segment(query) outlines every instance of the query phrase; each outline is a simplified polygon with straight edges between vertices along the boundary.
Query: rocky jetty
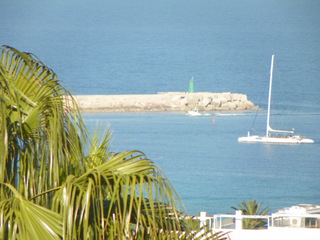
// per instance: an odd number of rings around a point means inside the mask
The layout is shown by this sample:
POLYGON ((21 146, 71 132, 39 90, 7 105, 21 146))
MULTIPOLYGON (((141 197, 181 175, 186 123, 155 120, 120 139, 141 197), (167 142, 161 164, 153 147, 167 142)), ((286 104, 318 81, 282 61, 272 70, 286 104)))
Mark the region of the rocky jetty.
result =
POLYGON ((74 96, 78 103, 80 110, 84 112, 111 112, 140 111, 187 111, 195 108, 202 112, 223 111, 239 111, 259 109, 259 106, 254 105, 251 101, 248 100, 245 94, 232 93, 228 92, 221 93, 199 92, 194 93, 182 92, 164 92, 162 93, 154 94, 132 95, 78 95, 74 96))

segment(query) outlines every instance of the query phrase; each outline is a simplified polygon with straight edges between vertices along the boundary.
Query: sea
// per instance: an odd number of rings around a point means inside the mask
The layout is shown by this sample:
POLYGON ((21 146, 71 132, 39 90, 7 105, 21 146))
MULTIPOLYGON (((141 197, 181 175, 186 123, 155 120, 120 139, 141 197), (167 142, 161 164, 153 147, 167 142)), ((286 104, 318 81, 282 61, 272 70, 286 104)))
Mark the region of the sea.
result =
POLYGON ((140 150, 162 170, 172 184, 184 204, 187 213, 193 216, 203 210, 208 214, 233 213, 232 207, 243 201, 256 200, 273 211, 298 204, 320 204, 320 13, 320 0, 162 0, 156 1, 138 0, 134 1, 120 0, 57 0, 53 1, 33 0, 1 0, 0 15, 0 45, 8 45, 21 51, 33 53, 46 65, 55 71, 63 85, 76 95, 153 94, 160 92, 188 92, 189 80, 194 78, 194 92, 226 92, 246 94, 249 100, 265 110, 246 112, 213 112, 197 117, 191 117, 182 112, 83 113, 83 117, 90 133, 99 125, 112 131, 111 149, 115 151, 140 150), (293 145, 245 144, 237 141, 238 137, 247 135, 248 130, 259 135, 265 133, 267 99, 271 54, 275 54, 271 125, 275 129, 295 129, 296 133, 315 140, 315 144, 293 145))

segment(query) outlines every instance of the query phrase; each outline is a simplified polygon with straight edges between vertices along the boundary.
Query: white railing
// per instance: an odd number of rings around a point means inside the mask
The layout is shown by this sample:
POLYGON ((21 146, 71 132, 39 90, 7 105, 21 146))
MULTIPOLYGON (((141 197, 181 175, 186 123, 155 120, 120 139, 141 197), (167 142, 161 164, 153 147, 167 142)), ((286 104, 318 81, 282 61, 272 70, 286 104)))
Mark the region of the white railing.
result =
POLYGON ((213 229, 243 229, 243 221, 246 219, 258 219, 265 220, 266 223, 265 228, 269 228, 271 220, 271 216, 265 215, 242 215, 242 212, 239 210, 237 210, 235 215, 229 214, 224 214, 214 215, 213 220, 214 224, 213 225, 213 229))
POLYGON ((235 214, 218 214, 211 217, 206 215, 206 212, 200 212, 200 216, 194 217, 192 219, 198 219, 200 227, 206 226, 210 229, 217 230, 239 230, 243 229, 243 221, 246 219, 260 219, 265 221, 264 229, 277 228, 309 228, 320 229, 320 214, 296 214, 278 213, 274 213, 270 215, 243 215, 239 209, 235 214))

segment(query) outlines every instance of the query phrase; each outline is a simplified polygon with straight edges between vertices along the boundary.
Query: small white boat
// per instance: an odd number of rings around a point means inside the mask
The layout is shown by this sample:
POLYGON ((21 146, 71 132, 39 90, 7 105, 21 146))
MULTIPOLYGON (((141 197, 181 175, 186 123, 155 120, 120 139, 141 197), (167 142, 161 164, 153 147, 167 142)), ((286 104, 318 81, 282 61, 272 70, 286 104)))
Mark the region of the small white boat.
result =
POLYGON ((203 114, 199 113, 200 112, 196 109, 193 109, 189 111, 188 110, 187 115, 192 116, 198 116, 203 114))
POLYGON ((272 55, 271 63, 270 78, 269 88, 268 105, 267 119, 266 130, 266 136, 250 135, 250 131, 246 137, 242 137, 238 138, 239 143, 240 142, 247 143, 264 143, 285 144, 291 144, 310 143, 314 143, 314 140, 310 139, 305 139, 307 138, 297 135, 293 135, 294 133, 294 128, 292 131, 280 130, 275 130, 271 128, 269 123, 270 121, 270 115, 271 99, 272 85, 273 67, 274 59, 274 55, 272 55), (280 136, 272 136, 272 133, 278 133, 283 134, 280 136))

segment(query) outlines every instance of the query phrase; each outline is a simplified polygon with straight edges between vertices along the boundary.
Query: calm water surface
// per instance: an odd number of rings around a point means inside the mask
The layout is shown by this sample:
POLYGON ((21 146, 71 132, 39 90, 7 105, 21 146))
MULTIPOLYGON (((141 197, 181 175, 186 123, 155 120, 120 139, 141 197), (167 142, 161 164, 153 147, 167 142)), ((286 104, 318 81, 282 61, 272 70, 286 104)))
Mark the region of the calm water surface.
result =
MULTIPOLYGON (((210 213, 222 213, 231 212, 230 206, 234 206, 240 201, 255 199, 262 202, 274 210, 295 204, 304 203, 318 203, 320 198, 320 177, 318 173, 320 169, 319 159, 320 153, 319 140, 319 115, 286 115, 276 116, 283 120, 287 119, 291 127, 294 121, 297 130, 316 140, 316 144, 304 145, 284 145, 244 144, 236 142, 238 137, 246 135, 246 130, 251 128, 255 113, 227 114, 215 115, 215 124, 213 125, 212 116, 190 117, 180 113, 102 113, 100 114, 84 114, 86 121, 91 130, 95 127, 97 122, 104 127, 110 124, 113 134, 113 150, 118 151, 131 150, 136 149, 141 150, 163 170, 178 192, 190 214, 195 214, 200 211, 206 211, 210 213), (309 124, 304 124, 307 118, 309 124)), ((257 125, 264 123, 265 113, 257 117, 257 125)))

